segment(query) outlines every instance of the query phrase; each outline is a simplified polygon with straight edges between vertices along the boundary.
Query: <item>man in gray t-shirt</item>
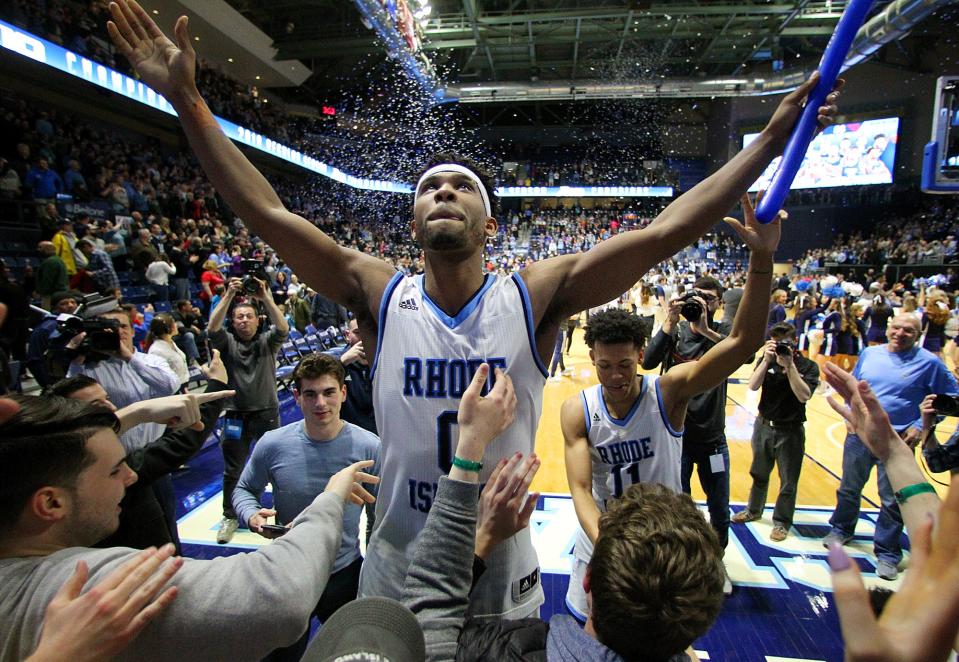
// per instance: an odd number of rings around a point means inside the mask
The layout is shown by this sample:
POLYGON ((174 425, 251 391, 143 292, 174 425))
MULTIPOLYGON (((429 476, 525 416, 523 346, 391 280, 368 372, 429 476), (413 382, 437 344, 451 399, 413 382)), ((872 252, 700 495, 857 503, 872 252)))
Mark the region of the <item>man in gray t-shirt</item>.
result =
POLYGON ((223 499, 223 516, 217 535, 217 543, 224 544, 231 540, 238 523, 232 500, 233 492, 253 443, 266 432, 278 428, 279 422, 275 375, 276 369, 276 353, 288 336, 289 327, 282 313, 274 302, 265 283, 256 279, 260 289, 247 300, 235 303, 236 297, 244 292, 242 281, 233 277, 222 300, 211 314, 208 331, 211 347, 219 350, 230 377, 228 386, 237 392, 227 409, 221 443, 224 460, 223 499), (258 310, 254 300, 262 303, 274 327, 261 331, 258 310), (232 305, 232 333, 228 333, 222 325, 232 305))

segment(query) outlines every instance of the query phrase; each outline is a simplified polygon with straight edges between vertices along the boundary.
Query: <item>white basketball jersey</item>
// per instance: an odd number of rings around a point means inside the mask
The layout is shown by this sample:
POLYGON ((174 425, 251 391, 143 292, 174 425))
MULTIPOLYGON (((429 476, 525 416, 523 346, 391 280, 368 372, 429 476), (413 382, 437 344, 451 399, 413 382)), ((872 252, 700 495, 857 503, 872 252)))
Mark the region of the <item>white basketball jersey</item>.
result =
MULTIPOLYGON (((607 499, 620 497, 634 483, 659 483, 677 492, 681 492, 682 431, 674 431, 669 424, 663 404, 657 376, 644 375, 640 394, 633 406, 623 419, 615 419, 606 407, 601 385, 593 386, 581 392, 592 466, 592 493, 600 512, 605 512, 607 499)), ((584 531, 580 528, 574 552, 577 558, 587 561, 591 558, 593 547, 584 531)))
MULTIPOLYGON (((486 361, 492 369, 499 366, 512 378, 518 402, 513 424, 487 448, 479 481, 484 484, 499 459, 519 451, 526 455, 533 451, 547 372, 536 352, 531 304, 524 282, 517 273, 510 277, 487 274, 483 285, 454 318, 446 314, 426 295, 422 276, 408 277, 398 274, 388 283, 379 312, 377 349, 372 368, 374 405, 381 441, 382 481, 379 485, 375 526, 362 570, 360 594, 400 598, 415 539, 424 526, 440 476, 448 474, 458 439, 457 412, 461 397, 479 366, 486 361)), ((498 546, 487 561, 487 569, 471 595, 472 615, 527 615, 543 602, 537 559, 528 528, 498 546)))

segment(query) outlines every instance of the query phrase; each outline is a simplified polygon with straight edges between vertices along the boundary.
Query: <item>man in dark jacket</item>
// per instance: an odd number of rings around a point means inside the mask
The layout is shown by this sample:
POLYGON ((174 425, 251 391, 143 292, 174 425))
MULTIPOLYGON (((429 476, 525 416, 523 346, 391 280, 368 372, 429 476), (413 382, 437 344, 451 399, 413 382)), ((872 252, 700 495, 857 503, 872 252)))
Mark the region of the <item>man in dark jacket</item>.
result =
POLYGON ((103 387, 90 377, 81 375, 62 380, 50 388, 48 394, 79 400, 106 407, 116 413, 121 422, 121 430, 146 422, 168 424, 167 431, 157 440, 127 456, 126 462, 137 475, 137 481, 128 488, 122 501, 119 528, 96 547, 129 547, 141 549, 173 542, 180 554, 177 530, 171 530, 153 487, 154 481, 169 474, 191 458, 199 451, 222 412, 225 399, 233 395, 227 388, 227 371, 215 350, 213 362, 200 367, 209 381, 205 394, 172 396, 139 402, 117 411, 103 387))
POLYGON ((655 484, 634 484, 600 519, 600 532, 584 583, 592 614, 583 629, 568 615, 555 615, 548 623, 536 618, 510 621, 468 618, 469 594, 473 577, 462 569, 476 566, 474 559, 528 524, 539 495, 526 492, 540 464, 534 454, 524 460, 516 455, 498 462, 478 502, 479 470, 487 445, 511 423, 517 400, 510 379, 497 368, 493 389, 484 398, 479 395, 490 374, 484 363, 463 395, 458 415, 460 434, 450 475, 442 477, 427 522, 418 539, 404 589, 404 601, 423 626, 429 660, 581 660, 614 661, 628 659, 687 660, 692 642, 707 631, 721 610, 724 572, 718 538, 689 497, 655 484), (477 510, 483 512, 477 526, 477 510))

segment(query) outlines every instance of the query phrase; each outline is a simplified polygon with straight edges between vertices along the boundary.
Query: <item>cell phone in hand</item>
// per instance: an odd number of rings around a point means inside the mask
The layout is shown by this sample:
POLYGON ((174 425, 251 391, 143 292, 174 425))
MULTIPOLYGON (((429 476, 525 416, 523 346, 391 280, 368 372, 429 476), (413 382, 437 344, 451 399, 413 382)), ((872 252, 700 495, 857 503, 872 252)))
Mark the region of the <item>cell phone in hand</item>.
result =
POLYGON ((266 537, 275 539, 280 537, 289 531, 289 528, 283 526, 271 524, 263 524, 261 527, 261 533, 266 537))
POLYGON ((936 394, 933 401, 933 405, 937 414, 944 416, 959 417, 959 397, 943 394, 936 394))

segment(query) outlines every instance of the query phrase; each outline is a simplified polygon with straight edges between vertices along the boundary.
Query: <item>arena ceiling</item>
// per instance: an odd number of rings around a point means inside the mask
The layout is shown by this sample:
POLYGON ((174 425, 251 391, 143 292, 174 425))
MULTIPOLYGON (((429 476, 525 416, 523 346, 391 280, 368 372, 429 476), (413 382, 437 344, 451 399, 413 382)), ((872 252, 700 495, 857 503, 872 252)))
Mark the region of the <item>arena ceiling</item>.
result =
MULTIPOLYGON (((770 72, 781 63, 787 68, 803 58, 816 59, 828 41, 846 3, 841 0, 796 0, 792 2, 752 0, 688 0, 680 2, 651 1, 616 4, 599 0, 432 0, 433 12, 424 25, 424 49, 448 83, 609 79, 659 76, 689 78, 743 74, 757 68, 770 72)), ((315 71, 310 87, 340 89, 345 79, 361 77, 385 60, 385 51, 362 21, 354 3, 343 0, 227 0, 231 5, 272 38, 280 60, 301 60, 315 71)), ((929 44, 900 42, 896 46, 898 64, 919 66, 921 50, 929 44)), ((889 1, 879 0, 873 12, 881 10, 889 1)))

